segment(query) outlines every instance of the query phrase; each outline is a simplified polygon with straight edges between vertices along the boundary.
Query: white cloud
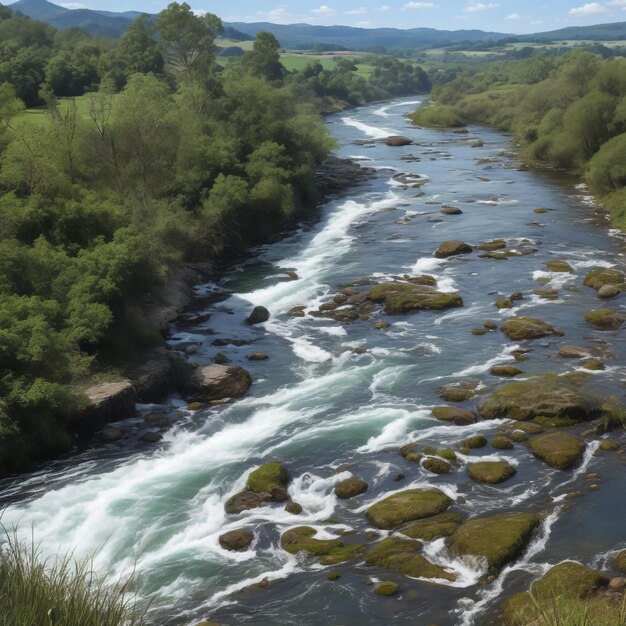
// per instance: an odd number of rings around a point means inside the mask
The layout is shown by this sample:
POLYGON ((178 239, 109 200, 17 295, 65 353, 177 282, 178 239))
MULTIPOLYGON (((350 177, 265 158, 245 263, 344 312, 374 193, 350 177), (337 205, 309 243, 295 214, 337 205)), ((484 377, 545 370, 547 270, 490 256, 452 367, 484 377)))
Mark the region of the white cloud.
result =
POLYGON ((411 10, 426 9, 434 8, 436 6, 430 2, 416 2, 412 1, 405 4, 403 8, 411 10))
POLYGON ((608 5, 606 6, 611 6, 622 7, 625 11, 626 9, 626 0, 612 0, 606 4, 608 5))
POLYGON ((345 12, 345 15, 361 15, 369 13, 366 7, 361 7, 356 9, 350 10, 345 12))
POLYGON ((369 28, 373 26, 372 22, 368 20, 364 21, 357 22, 357 27, 364 28, 369 28))
POLYGON ((583 17, 591 15, 606 13, 608 12, 607 7, 596 2, 592 2, 586 4, 579 7, 573 8, 569 11, 569 14, 578 17, 583 17))
POLYGON ((391 7, 388 5, 383 5, 379 7, 375 10, 382 12, 387 12, 391 10, 391 7))
POLYGON ((261 17, 266 21, 273 23, 290 23, 289 14, 287 8, 284 4, 268 11, 260 11, 256 14, 261 17))
POLYGON ((311 10, 311 13, 316 15, 329 16, 334 15, 337 13, 336 9, 330 7, 326 5, 323 5, 319 7, 319 8, 311 10))
POLYGON ((498 8, 500 5, 496 3, 477 3, 472 5, 467 6, 464 10, 466 12, 478 12, 494 8, 498 8))
POLYGON ((72 10, 80 9, 84 9, 86 8, 85 4, 69 2, 71 3, 61 3, 60 6, 64 7, 64 8, 72 10))
POLYGON ((505 19, 512 20, 517 20, 521 19, 521 15, 517 13, 513 13, 506 17, 508 18, 505 19))

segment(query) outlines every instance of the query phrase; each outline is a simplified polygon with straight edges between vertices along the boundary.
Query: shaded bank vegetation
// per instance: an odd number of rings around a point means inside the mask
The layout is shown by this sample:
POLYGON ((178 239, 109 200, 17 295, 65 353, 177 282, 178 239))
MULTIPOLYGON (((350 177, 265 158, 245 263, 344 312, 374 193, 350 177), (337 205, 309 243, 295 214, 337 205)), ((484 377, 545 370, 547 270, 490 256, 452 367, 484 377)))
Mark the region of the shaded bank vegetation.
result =
POLYGON ((575 51, 561 55, 537 55, 525 60, 496 62, 480 68, 470 66, 454 80, 435 89, 432 95, 437 104, 429 109, 418 110, 413 117, 415 124, 430 125, 431 120, 446 120, 480 123, 511 132, 519 144, 524 158, 537 163, 549 164, 581 176, 611 211, 614 224, 621 228, 626 227, 626 77, 626 58, 605 59, 588 51, 575 51))
POLYGON ((393 59, 373 59, 377 67, 369 79, 358 76, 349 60, 329 72, 312 65, 303 72, 287 72, 280 62, 280 46, 272 35, 260 32, 249 52, 225 68, 217 63, 215 41, 224 30, 216 15, 195 16, 188 5, 173 3, 153 22, 139 17, 120 41, 96 40, 77 29, 62 31, 14 14, 3 6, 0 13, 0 472, 24 469, 34 460, 68 450, 73 443, 74 422, 83 402, 76 385, 119 369, 120 364, 161 341, 159 330, 148 325, 142 312, 147 299, 156 300, 174 270, 189 261, 208 261, 268 239, 316 203, 315 171, 334 146, 318 112, 430 87, 422 70, 393 59))

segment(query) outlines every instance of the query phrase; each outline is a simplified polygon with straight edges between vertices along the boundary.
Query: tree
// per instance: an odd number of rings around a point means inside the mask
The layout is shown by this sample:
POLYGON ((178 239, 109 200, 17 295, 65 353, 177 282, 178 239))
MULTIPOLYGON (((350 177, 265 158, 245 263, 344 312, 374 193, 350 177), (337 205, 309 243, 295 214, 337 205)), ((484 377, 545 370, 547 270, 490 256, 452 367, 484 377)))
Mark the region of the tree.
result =
POLYGON ((280 44, 274 35, 268 32, 259 32, 253 44, 253 50, 247 53, 243 59, 243 64, 245 68, 255 76, 265 77, 267 80, 274 81, 282 80, 285 71, 280 61, 280 44))

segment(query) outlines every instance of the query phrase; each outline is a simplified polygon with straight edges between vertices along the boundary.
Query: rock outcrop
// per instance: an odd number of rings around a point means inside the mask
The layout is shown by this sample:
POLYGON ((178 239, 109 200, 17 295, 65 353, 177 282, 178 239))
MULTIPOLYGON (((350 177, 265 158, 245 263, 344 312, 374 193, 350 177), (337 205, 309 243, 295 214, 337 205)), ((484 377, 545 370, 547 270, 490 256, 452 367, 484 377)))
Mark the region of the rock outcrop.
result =
POLYGON ((214 364, 198 368, 187 383, 186 390, 192 401, 199 402, 208 402, 243 396, 251 386, 252 382, 249 372, 240 367, 214 364))

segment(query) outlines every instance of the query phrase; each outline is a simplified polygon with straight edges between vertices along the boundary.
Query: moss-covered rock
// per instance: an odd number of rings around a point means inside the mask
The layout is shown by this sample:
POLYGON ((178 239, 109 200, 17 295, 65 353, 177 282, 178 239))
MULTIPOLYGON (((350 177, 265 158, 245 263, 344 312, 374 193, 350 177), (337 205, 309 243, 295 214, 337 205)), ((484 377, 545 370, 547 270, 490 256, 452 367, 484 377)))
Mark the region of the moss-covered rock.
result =
POLYGON ((291 501, 287 503, 285 507, 285 511, 293 515, 301 515, 303 512, 303 506, 296 502, 291 501))
POLYGON ((450 464, 446 461, 442 459, 435 457, 427 457, 422 463, 423 468, 432 473, 437 474, 446 474, 451 472, 452 468, 450 464))
POLYGON ((541 519, 538 515, 526 513, 503 513, 491 516, 476 518, 465 522, 448 540, 449 549, 452 554, 459 556, 470 556, 481 557, 485 559, 490 571, 499 571, 503 566, 517 558, 524 550, 531 538, 534 531, 540 523, 541 519))
POLYGON ((475 328, 471 330, 471 334, 475 336, 483 336, 487 334, 488 330, 484 328, 475 328))
POLYGON ((565 345, 560 347, 558 353, 561 358, 572 359, 581 359, 589 356, 589 350, 577 346, 569 345, 565 345))
POLYGON ((439 389, 439 394, 442 399, 448 402, 463 402, 470 399, 476 395, 476 392, 472 389, 465 387, 452 385, 448 386, 444 386, 439 389))
POLYGON ((521 430, 515 430, 510 434, 510 438, 515 442, 519 443, 526 442, 528 439, 528 434, 525 432, 521 430))
POLYGON ((516 475, 517 471, 513 466, 506 462, 502 461, 496 462, 482 462, 471 464, 468 468, 468 475, 476 482, 491 484, 499 484, 504 482, 516 475))
POLYGON ((261 506, 269 500, 269 496, 266 494, 259 494, 251 492, 240 492, 229 498, 225 504, 225 511, 229 514, 238 514, 246 510, 250 510, 261 506))
POLYGON ((390 529, 395 528, 405 523, 443 513, 450 507, 451 499, 438 489, 411 489, 394 494, 372 505, 367 511, 367 518, 374 527, 382 529, 390 529))
POLYGON ((621 449, 619 442, 609 439, 605 439, 600 442, 600 449, 603 451, 617 451, 621 449))
POLYGON ((281 463, 274 461, 262 465, 251 473, 248 478, 246 487, 248 491, 260 494, 269 494, 278 501, 282 501, 286 499, 286 488, 290 478, 288 472, 281 463))
POLYGON ((495 304, 496 308, 501 309, 511 309, 513 306, 513 301, 508 298, 501 298, 497 300, 496 300, 495 304))
POLYGON ((498 435, 492 439, 491 445, 494 449, 501 450, 509 450, 514 448, 512 441, 507 437, 502 435, 498 435))
POLYGON ((463 300, 457 292, 441 292, 431 287, 401 282, 391 282, 374 286, 367 292, 367 298, 374 302, 384 302, 386 314, 399 314, 422 310, 441 310, 463 306, 463 300))
POLYGON ((446 537, 452 534, 459 526, 463 520, 462 516, 458 513, 447 511, 447 512, 414 522, 400 528, 399 532, 404 535, 413 539, 419 539, 425 541, 432 541, 441 537, 446 537))
POLYGON ((582 366, 586 369, 592 371, 601 371, 606 369, 605 363, 598 359, 593 358, 583 361, 582 366))
POLYGON ((507 320, 502 326, 502 330, 509 339, 516 341, 541 338, 549 336, 562 336, 563 333, 548 323, 535 318, 523 316, 518 316, 507 320))
POLYGON ((615 565, 620 572, 626 574, 626 550, 619 552, 613 559, 615 565))
POLYGON ((375 586, 374 593, 380 596, 387 597, 396 596, 399 592, 399 585, 392 581, 384 581, 375 586))
POLYGON ((557 273, 573 273, 573 269, 570 264, 563 260, 551 260, 544 263, 550 272, 557 273))
POLYGON ((551 300, 556 300, 559 298, 559 294, 558 290, 552 289, 535 289, 532 293, 544 299, 551 300))
POLYGON ((472 253, 473 249, 471 245, 459 240, 444 241, 435 252, 435 256, 438 258, 447 258, 452 256, 472 253))
POLYGON ((584 285, 597 290, 606 285, 622 285, 626 280, 624 273, 618 270, 606 268, 595 268, 588 272, 584 280, 584 285))
POLYGON ((598 291, 598 297, 603 300, 608 300, 616 297, 621 294, 624 289, 625 285, 603 285, 598 291))
POLYGON ((478 411, 484 418, 489 419, 507 418, 520 421, 528 421, 540 416, 553 417, 567 417, 577 421, 583 421, 594 417, 599 414, 599 407, 597 402, 581 393, 580 386, 566 378, 546 375, 521 382, 512 382, 501 386, 493 393, 478 403, 478 411))
POLYGON ((335 493, 339 499, 347 499, 355 497, 364 493, 368 490, 368 483, 355 477, 353 477, 342 481, 335 486, 335 493))
POLYGON ((503 249, 507 246, 505 239, 495 239, 497 240, 491 240, 486 242, 480 243, 477 247, 480 251, 490 252, 503 249))
POLYGON ((445 406, 432 408, 432 413, 435 418, 440 421, 452 423, 459 426, 463 426, 475 423, 477 420, 477 416, 470 411, 455 407, 445 406))
POLYGON ((567 433, 559 432, 555 432, 537 436, 530 440, 529 445, 531 451, 533 455, 556 469, 564 470, 572 468, 580 462, 584 453, 585 445, 581 440, 574 436, 567 433))
POLYGON ((456 576, 448 572, 443 568, 430 562, 420 554, 422 544, 418 541, 393 537, 389 537, 376 545, 365 557, 365 564, 370 565, 375 565, 382 568, 396 571, 413 578, 441 579, 454 581, 456 576))
POLYGON ((319 558, 321 565, 333 565, 347 561, 354 558, 363 552, 363 545, 359 544, 345 545, 341 539, 321 540, 314 538, 318 531, 309 527, 297 527, 284 532, 281 538, 281 547, 287 552, 291 554, 296 554, 300 552, 304 552, 311 556, 319 558))
POLYGON ((490 368, 490 372, 493 376, 502 377, 506 377, 510 378, 518 376, 524 374, 523 370, 513 366, 494 366, 490 368))
POLYGON ((478 449, 486 447, 488 443, 487 439, 481 435, 475 435, 464 440, 462 444, 464 448, 471 449, 478 449))
POLYGON ((588 324, 599 330, 615 330, 620 329, 626 320, 626 316, 621 313, 616 312, 606 308, 602 308, 587 312, 585 315, 585 319, 588 324))
POLYGON ((488 320, 483 323, 484 328, 488 330, 497 330, 498 326, 496 322, 488 320))

